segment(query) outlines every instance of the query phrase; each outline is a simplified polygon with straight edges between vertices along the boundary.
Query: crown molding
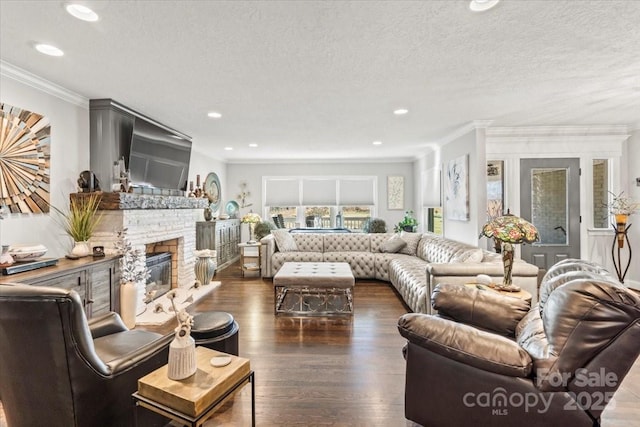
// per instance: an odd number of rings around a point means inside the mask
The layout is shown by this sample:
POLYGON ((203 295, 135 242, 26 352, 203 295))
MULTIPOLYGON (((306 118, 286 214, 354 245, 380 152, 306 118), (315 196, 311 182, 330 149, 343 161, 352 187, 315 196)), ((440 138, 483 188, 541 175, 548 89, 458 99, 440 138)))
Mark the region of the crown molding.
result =
POLYGON ((89 99, 83 96, 65 88, 23 69, 0 59, 0 75, 12 79, 70 103, 85 108, 89 109, 89 99))
POLYGON ((511 127, 492 127, 487 130, 487 137, 502 137, 506 136, 513 137, 540 137, 544 138, 560 136, 586 137, 587 136, 611 136, 615 135, 622 136, 629 133, 629 127, 626 125, 586 125, 582 126, 533 126, 511 127))
POLYGON ((487 129, 493 122, 493 120, 475 120, 456 129, 449 134, 438 140, 437 143, 440 147, 447 144, 474 130, 481 129, 487 129))
POLYGON ((352 163, 361 164, 378 164, 401 163, 413 163, 416 159, 413 157, 399 157, 397 158, 365 158, 343 159, 262 159, 258 160, 248 159, 227 159, 223 161, 228 164, 348 164, 352 163))

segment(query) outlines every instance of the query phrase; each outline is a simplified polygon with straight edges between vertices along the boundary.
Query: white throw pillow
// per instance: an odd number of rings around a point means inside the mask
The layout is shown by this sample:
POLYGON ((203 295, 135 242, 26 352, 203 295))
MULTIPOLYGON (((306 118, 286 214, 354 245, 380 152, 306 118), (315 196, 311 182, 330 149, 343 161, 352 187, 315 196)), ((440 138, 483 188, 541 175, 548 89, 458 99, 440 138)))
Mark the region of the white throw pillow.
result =
POLYGON ((483 258, 483 253, 482 249, 478 248, 479 249, 470 249, 463 252, 452 257, 450 261, 452 263, 456 262, 459 263, 474 263, 481 262, 483 258))
POLYGON ((412 233, 402 231, 399 237, 406 242, 408 243, 404 248, 400 250, 400 253, 409 255, 416 256, 417 252, 417 248, 421 238, 423 234, 419 233, 412 233))
POLYGON ((297 245, 293 237, 287 229, 279 229, 275 230, 270 231, 274 236, 275 241, 279 251, 282 252, 292 252, 298 250, 297 245))
POLYGON ((403 249, 408 243, 401 239, 399 235, 393 235, 392 237, 382 244, 379 248, 380 252, 387 253, 396 253, 403 249))

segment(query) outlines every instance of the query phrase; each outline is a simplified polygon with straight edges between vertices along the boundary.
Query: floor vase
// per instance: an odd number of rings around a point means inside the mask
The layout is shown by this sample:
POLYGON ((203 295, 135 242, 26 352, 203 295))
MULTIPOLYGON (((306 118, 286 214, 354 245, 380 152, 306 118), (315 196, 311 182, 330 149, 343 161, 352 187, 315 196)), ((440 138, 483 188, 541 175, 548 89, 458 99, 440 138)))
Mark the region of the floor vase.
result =
POLYGON ((138 296, 138 286, 133 282, 127 282, 120 285, 120 315, 126 327, 130 329, 134 328, 136 323, 136 319, 138 296))
POLYGON ((195 267, 194 266, 196 278, 202 285, 208 285, 211 281, 215 274, 216 269, 217 265, 214 257, 210 256, 201 256, 196 258, 195 267))

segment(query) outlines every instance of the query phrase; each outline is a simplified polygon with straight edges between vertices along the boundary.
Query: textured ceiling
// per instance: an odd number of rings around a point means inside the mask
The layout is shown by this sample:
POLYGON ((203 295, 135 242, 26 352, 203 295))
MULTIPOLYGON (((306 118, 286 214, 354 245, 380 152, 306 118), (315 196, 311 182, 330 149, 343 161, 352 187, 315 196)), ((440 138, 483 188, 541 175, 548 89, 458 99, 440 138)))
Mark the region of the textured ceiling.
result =
POLYGON ((346 159, 411 157, 472 120, 493 120, 493 126, 640 124, 640 1, 504 1, 485 13, 470 13, 467 1, 227 1, 86 1, 101 17, 97 23, 82 22, 66 14, 61 1, 0 1, 0 59, 89 98, 111 98, 193 137, 199 149, 219 159, 346 159), (66 52, 62 58, 45 57, 31 48, 34 42, 51 42, 66 52), (406 116, 394 116, 391 111, 402 106, 410 110, 406 116), (213 109, 224 115, 215 121, 205 115, 213 109), (373 147, 373 140, 383 141, 383 146, 373 147))

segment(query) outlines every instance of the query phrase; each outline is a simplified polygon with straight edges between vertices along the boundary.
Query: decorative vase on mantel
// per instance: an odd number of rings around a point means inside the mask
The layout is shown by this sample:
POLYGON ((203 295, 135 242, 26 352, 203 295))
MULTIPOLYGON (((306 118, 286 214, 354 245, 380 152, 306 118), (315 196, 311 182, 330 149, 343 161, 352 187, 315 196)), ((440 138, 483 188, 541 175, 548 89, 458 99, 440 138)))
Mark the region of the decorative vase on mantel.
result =
POLYGON ((88 241, 75 241, 74 246, 71 251, 71 255, 77 257, 84 257, 89 256, 92 252, 90 245, 88 241))

